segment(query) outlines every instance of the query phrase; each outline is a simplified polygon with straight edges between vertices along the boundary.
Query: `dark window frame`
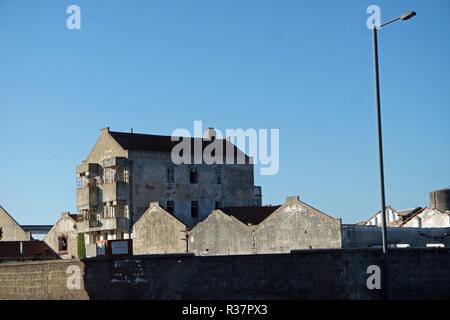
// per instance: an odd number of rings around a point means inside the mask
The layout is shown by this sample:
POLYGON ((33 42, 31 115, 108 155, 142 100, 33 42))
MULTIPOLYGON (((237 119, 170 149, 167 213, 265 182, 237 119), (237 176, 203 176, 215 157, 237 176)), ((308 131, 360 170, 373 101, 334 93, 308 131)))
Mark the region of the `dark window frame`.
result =
POLYGON ((194 200, 192 201, 191 202, 191 218, 198 218, 199 209, 198 205, 198 201, 194 200))

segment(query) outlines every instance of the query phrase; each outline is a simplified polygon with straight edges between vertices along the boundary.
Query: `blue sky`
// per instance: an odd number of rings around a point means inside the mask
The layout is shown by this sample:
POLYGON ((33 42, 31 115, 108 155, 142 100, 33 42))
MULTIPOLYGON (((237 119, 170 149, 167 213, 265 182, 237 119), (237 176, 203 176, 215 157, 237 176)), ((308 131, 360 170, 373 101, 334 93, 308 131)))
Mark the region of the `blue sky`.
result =
POLYGON ((450 186, 450 142, 448 129, 450 92, 450 6, 448 1, 284 1, 267 0, 163 1, 32 1, 0 0, 0 108, 1 124, 0 147, 0 203, 22 224, 54 223, 62 211, 75 211, 75 166, 85 158, 98 137, 100 128, 110 126, 113 130, 160 134, 169 134, 176 128, 193 129, 193 120, 202 120, 204 125, 219 128, 280 128, 280 172, 274 176, 255 176, 256 184, 263 186, 264 204, 279 204, 289 195, 299 195, 300 199, 348 223, 363 220, 379 209, 378 164, 374 99, 371 33, 366 26, 368 4, 381 6, 382 20, 393 18, 409 10, 417 11, 418 16, 408 22, 398 22, 379 32, 387 203, 397 208, 428 205, 428 191, 450 186), (79 5, 82 13, 82 30, 66 29, 66 7, 71 4, 79 5))

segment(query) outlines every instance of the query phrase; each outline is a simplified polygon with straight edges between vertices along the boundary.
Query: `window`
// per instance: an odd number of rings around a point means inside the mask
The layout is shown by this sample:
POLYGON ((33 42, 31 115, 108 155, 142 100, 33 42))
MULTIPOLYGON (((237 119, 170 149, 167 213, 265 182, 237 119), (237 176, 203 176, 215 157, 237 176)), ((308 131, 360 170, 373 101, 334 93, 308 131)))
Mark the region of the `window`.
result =
POLYGON ((195 168, 191 168, 190 171, 190 183, 193 184, 197 184, 198 182, 198 170, 195 168))
POLYGON ((170 200, 169 199, 166 203, 166 208, 169 213, 174 214, 174 201, 170 200))
POLYGON ((214 184, 222 184, 222 167, 214 167, 213 170, 213 178, 214 184))
POLYGON ((167 183, 174 183, 174 168, 175 167, 171 166, 167 168, 167 183))
POLYGON ((77 188, 82 188, 86 186, 86 182, 85 177, 84 175, 79 175, 81 176, 77 176, 77 188))
POLYGON ((191 204, 191 217, 193 218, 197 218, 198 216, 198 202, 196 201, 192 201, 191 204))
POLYGON ((115 216, 115 205, 114 207, 110 201, 109 203, 105 203, 104 206, 103 214, 103 218, 114 218, 115 216))
POLYGON ((104 171, 104 178, 103 176, 104 183, 111 183, 115 181, 115 177, 116 171, 114 168, 105 168, 104 171))
POLYGON ((67 238, 64 236, 59 236, 58 239, 58 248, 59 252, 67 252, 68 245, 67 244, 67 238))

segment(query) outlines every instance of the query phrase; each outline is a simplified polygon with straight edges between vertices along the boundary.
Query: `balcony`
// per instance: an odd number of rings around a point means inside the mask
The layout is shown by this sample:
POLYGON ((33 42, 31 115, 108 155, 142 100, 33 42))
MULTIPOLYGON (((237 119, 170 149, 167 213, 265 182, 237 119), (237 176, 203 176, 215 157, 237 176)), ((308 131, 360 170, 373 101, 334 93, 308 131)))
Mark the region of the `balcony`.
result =
POLYGON ((99 171, 99 165, 96 163, 89 163, 83 162, 76 167, 76 171, 77 175, 81 174, 90 175, 96 175, 99 171))
POLYGON ((120 201, 127 201, 128 197, 128 187, 127 183, 123 182, 115 181, 113 182, 104 184, 103 187, 102 201, 103 203, 107 202, 120 201))
POLYGON ((99 190, 98 187, 88 186, 77 189, 77 207, 80 208, 88 208, 97 206, 99 202, 98 199, 99 190))
POLYGON ((77 227, 77 231, 80 233, 94 232, 103 231, 115 230, 120 229, 124 231, 128 232, 129 228, 129 219, 122 217, 118 217, 114 218, 101 218, 98 220, 91 221, 85 220, 78 223, 77 227))

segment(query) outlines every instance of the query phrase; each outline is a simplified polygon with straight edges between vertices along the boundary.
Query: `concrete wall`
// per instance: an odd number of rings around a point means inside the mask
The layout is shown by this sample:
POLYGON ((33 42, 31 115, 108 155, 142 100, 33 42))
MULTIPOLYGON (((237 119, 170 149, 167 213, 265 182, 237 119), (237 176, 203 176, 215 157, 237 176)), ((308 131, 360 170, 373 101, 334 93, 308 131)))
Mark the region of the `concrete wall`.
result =
POLYGON ((219 255, 242 254, 247 254, 255 252, 253 242, 252 228, 251 228, 233 217, 226 214, 219 210, 215 210, 205 220, 194 227, 189 234, 189 252, 192 252, 196 255, 219 255))
POLYGON ((71 218, 68 213, 63 213, 58 221, 47 234, 43 239, 44 242, 64 259, 78 258, 77 239, 76 221, 71 218), (58 238, 63 236, 67 238, 67 252, 63 253, 59 251, 59 240, 58 238))
POLYGON ((9 215, 5 209, 0 206, 0 228, 2 228, 2 236, 0 241, 24 241, 31 240, 31 233, 27 232, 9 215))
POLYGON ((368 277, 367 268, 372 265, 377 265, 383 270, 383 262, 389 267, 388 280, 389 286, 388 297, 392 299, 450 299, 450 274, 447 267, 450 263, 450 251, 446 249, 405 249, 392 251, 387 261, 383 261, 381 250, 308 250, 289 254, 200 257, 181 255, 149 256, 137 256, 123 259, 104 259, 77 261, 40 262, 4 265, 0 264, 0 299, 215 299, 380 299, 383 295, 382 290, 369 290, 366 284, 368 277), (67 282, 71 270, 79 270, 81 275, 80 289, 68 289, 67 282))
POLYGON ((273 213, 256 227, 254 233, 254 240, 257 253, 269 253, 288 252, 295 249, 341 248, 341 223, 340 219, 335 219, 299 201, 296 197, 292 197, 282 206, 273 213))
POLYGON ((148 209, 141 218, 137 221, 133 227, 132 240, 133 238, 133 254, 140 254, 165 253, 182 253, 186 251, 186 241, 184 240, 186 236, 186 226, 180 221, 168 213, 159 206, 158 203, 151 203, 148 209))
MULTIPOLYGON (((411 247, 420 248, 427 247, 427 245, 433 245, 441 244, 446 247, 450 247, 450 228, 409 228, 387 227, 387 238, 390 246, 401 247, 411 247)), ((343 248, 365 248, 382 247, 382 241, 381 228, 374 226, 344 225, 342 227, 342 244, 343 248)))

